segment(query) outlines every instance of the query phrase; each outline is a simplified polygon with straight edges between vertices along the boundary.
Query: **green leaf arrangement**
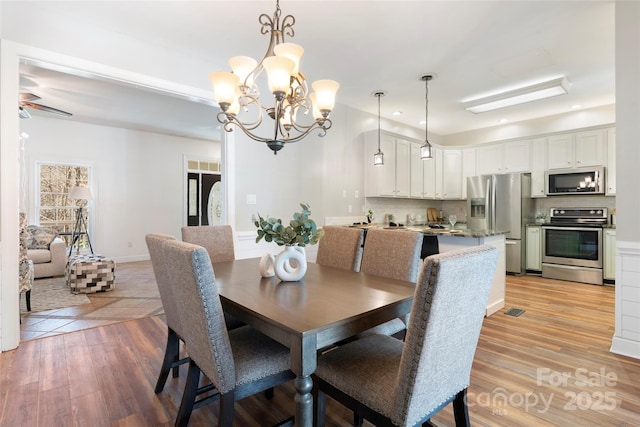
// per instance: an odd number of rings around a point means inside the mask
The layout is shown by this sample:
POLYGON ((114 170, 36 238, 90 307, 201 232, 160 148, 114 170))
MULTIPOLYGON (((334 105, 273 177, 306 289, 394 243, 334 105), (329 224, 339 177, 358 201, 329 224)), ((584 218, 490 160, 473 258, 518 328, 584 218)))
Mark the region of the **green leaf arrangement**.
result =
POLYGON ((258 228, 256 242, 257 244, 263 237, 266 242, 273 242, 280 246, 286 245, 299 246, 303 247, 309 244, 316 244, 323 237, 324 231, 318 229, 315 221, 309 218, 311 212, 308 204, 300 203, 302 211, 294 213, 293 217, 288 226, 284 226, 281 219, 269 217, 266 219, 258 214, 258 220, 254 221, 254 225, 258 228))

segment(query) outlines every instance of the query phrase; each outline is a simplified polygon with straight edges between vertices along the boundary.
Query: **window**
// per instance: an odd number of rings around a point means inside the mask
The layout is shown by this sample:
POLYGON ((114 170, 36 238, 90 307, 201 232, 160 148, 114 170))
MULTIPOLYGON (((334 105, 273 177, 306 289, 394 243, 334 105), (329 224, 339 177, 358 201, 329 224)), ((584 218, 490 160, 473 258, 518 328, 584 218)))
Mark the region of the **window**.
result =
MULTIPOLYGON (((76 222, 77 208, 86 204, 85 200, 69 200, 68 195, 72 187, 78 185, 90 187, 90 167, 85 165, 50 163, 38 163, 37 167, 38 173, 38 199, 36 209, 36 214, 40 225, 57 227, 61 232, 72 232, 76 222)), ((80 247, 88 247, 88 242, 86 236, 81 236, 80 247)), ((85 222, 89 225, 86 208, 83 212, 85 222)), ((69 245, 71 236, 63 235, 69 245)))

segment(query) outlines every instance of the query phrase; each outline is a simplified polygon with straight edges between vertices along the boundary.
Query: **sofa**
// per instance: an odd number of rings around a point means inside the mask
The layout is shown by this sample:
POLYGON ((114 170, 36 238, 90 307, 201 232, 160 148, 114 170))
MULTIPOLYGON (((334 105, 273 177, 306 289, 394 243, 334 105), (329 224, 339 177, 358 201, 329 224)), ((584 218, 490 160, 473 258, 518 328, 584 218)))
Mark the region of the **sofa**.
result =
POLYGON ((30 225, 26 227, 27 237, 26 236, 27 247, 27 258, 33 262, 34 268, 34 278, 64 276, 65 272, 67 257, 66 253, 67 249, 66 241, 60 237, 57 236, 58 230, 52 227, 30 225))

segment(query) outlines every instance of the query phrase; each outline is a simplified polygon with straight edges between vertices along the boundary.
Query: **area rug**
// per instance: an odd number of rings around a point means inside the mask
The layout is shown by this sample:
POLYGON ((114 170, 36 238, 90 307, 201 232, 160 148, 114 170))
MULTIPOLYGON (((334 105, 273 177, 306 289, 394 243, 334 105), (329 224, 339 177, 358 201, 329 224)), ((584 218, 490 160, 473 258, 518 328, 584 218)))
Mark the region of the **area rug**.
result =
MULTIPOLYGON (((55 278, 36 279, 32 287, 31 294, 31 313, 57 309, 89 303, 90 301, 86 294, 72 294, 68 286, 64 277, 59 277, 55 278)), ((21 313, 28 313, 26 309, 26 299, 24 295, 20 296, 20 309, 21 313)))

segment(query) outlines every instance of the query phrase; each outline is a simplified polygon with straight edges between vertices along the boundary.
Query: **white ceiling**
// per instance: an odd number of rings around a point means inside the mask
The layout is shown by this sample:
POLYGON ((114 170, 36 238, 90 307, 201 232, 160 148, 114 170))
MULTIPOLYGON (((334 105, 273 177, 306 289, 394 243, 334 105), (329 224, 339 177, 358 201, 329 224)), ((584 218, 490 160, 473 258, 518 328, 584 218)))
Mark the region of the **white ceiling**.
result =
MULTIPOLYGON (((436 75, 429 85, 429 132, 444 135, 499 125, 501 118, 514 122, 567 112, 576 104, 590 108, 614 103, 614 1, 333 1, 281 0, 282 15, 295 15, 295 36, 291 40, 306 48, 300 67, 310 81, 327 77, 341 82, 337 102, 377 115, 377 100, 370 94, 381 89, 387 93, 382 102, 382 116, 422 129, 418 122, 425 117, 425 87, 419 77, 425 74, 436 75), (474 114, 464 110, 461 103, 466 100, 565 75, 571 84, 569 94, 483 114, 474 114), (404 112, 400 117, 390 115, 397 110, 404 112)), ((273 14, 275 1, 210 1, 107 2, 69 2, 73 7, 59 8, 56 1, 43 2, 29 9, 29 2, 20 2, 34 22, 44 19, 65 28, 73 22, 83 22, 83 28, 95 26, 196 57, 206 58, 214 69, 229 69, 225 60, 234 55, 248 55, 260 59, 267 45, 267 37, 260 34, 258 14, 273 14)), ((81 77, 29 65, 22 65, 21 89, 41 96, 39 103, 74 113, 72 119, 201 138, 216 138, 218 126, 215 107, 101 79, 81 77)))

